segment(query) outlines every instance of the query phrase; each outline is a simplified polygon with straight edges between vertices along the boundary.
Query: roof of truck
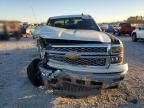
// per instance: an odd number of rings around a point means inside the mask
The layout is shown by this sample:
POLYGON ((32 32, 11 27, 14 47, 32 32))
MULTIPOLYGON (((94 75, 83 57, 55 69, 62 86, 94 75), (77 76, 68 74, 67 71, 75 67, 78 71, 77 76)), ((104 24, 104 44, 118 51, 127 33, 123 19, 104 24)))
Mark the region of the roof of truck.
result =
POLYGON ((81 15, 67 15, 57 16, 51 17, 48 19, 53 19, 66 18, 73 18, 80 17, 84 19, 89 19, 93 18, 89 15, 79 14, 81 15))

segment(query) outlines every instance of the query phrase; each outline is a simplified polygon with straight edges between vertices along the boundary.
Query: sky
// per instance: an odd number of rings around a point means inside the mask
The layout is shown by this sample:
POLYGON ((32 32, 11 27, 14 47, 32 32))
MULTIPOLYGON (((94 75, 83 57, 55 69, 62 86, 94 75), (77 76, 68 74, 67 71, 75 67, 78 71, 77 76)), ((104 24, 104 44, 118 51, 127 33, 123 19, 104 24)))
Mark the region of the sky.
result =
POLYGON ((0 20, 19 20, 21 21, 33 23, 34 22, 46 22, 49 17, 52 16, 64 15, 79 14, 83 13, 84 14, 88 14, 92 16, 98 23, 103 22, 121 21, 126 19, 130 16, 144 16, 144 0, 0 0, 0 20))

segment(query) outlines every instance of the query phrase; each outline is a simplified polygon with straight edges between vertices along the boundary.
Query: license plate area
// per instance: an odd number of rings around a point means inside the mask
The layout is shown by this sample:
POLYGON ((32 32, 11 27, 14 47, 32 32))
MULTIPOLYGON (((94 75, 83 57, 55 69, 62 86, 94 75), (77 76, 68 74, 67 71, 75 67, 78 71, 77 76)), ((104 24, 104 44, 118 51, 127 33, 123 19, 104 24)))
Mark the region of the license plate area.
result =
POLYGON ((62 82, 76 85, 81 86, 83 86, 93 88, 102 88, 103 83, 98 81, 86 79, 82 79, 67 77, 62 77, 61 80, 62 82))

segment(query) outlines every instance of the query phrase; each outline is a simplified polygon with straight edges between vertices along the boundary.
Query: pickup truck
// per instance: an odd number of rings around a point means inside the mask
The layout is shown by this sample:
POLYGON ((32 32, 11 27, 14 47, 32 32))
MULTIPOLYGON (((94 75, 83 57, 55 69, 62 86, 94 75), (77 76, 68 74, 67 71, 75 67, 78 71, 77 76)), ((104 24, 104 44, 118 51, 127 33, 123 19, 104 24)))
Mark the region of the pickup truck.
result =
MULTIPOLYGON (((48 87, 59 88, 63 89, 66 87, 71 86, 70 89, 65 89, 69 91, 75 88, 78 92, 80 90, 77 88, 103 88, 118 87, 119 83, 124 79, 124 77, 128 70, 128 64, 124 62, 124 47, 121 41, 117 38, 110 34, 101 31, 101 30, 91 16, 87 15, 65 15, 67 16, 62 16, 50 17, 46 25, 37 28, 33 34, 34 38, 37 40, 37 44, 40 58, 33 60, 30 64, 27 69, 28 78, 29 78, 33 85, 38 86, 44 85, 48 87)), ((86 89, 87 91, 90 89, 86 89)))
POLYGON ((117 33, 119 37, 121 34, 127 34, 131 35, 132 31, 136 28, 134 27, 132 27, 130 23, 120 23, 118 28, 114 34, 117 33))

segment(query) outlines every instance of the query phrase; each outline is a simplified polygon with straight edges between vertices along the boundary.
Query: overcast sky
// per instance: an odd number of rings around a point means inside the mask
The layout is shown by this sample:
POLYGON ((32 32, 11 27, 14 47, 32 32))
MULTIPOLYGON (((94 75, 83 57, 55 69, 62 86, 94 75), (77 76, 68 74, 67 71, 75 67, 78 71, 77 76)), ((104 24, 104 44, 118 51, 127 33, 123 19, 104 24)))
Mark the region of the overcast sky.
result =
POLYGON ((108 22, 120 20, 120 21, 125 19, 129 17, 130 16, 135 16, 140 15, 144 16, 144 0, 0 0, 0 19, 12 20, 16 20, 32 22, 44 22, 51 16, 63 15, 76 14, 82 14, 80 13, 88 14, 92 15, 97 22, 108 22))

